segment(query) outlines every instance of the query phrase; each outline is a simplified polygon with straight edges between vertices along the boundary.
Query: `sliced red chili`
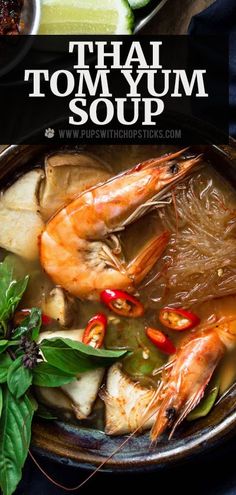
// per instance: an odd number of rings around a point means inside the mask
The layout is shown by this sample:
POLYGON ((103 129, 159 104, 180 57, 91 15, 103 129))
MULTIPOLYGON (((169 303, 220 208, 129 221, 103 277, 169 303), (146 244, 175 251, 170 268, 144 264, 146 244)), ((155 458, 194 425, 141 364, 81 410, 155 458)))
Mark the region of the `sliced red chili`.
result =
POLYGON ((107 319, 105 315, 101 313, 98 313, 89 320, 86 327, 84 331, 82 342, 87 345, 89 345, 95 348, 100 348, 102 345, 104 340, 107 324, 107 319))
MULTIPOLYGON (((30 315, 31 311, 30 309, 23 309, 16 312, 15 312, 13 320, 15 326, 19 326, 23 322, 26 317, 30 315)), ((42 325, 47 326, 51 324, 52 324, 53 320, 52 318, 44 314, 42 314, 42 325)))
POLYGON ((160 322, 165 326, 173 330, 180 331, 191 329, 199 324, 200 318, 195 314, 189 311, 187 311, 181 308, 174 308, 166 307, 161 310, 159 316, 160 322))
POLYGON ((45 314, 42 314, 42 325, 47 326, 53 323, 53 319, 49 316, 45 314))
POLYGON ((176 350, 175 346, 169 338, 168 336, 167 336, 162 332, 160 330, 149 327, 146 329, 146 333, 151 342, 163 352, 170 355, 175 354, 176 350))
POLYGON ((142 303, 135 297, 124 291, 108 289, 101 292, 100 297, 102 302, 106 304, 111 310, 120 315, 128 317, 141 317, 144 313, 144 307, 142 303))

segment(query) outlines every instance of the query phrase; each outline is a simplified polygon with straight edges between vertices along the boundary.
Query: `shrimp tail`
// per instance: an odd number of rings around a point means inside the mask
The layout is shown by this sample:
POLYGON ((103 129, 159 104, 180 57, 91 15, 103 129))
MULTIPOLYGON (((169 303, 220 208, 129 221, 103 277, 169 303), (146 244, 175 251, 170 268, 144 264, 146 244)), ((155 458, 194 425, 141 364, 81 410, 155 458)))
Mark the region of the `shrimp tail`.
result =
POLYGON ((138 285, 150 271, 161 256, 166 248, 170 236, 168 231, 164 231, 162 234, 150 240, 137 255, 127 266, 127 273, 128 275, 134 283, 134 285, 138 285))
POLYGON ((146 414, 155 414, 155 407, 157 411, 156 419, 151 431, 151 441, 155 443, 159 437, 166 429, 171 428, 170 439, 178 426, 197 405, 200 401, 221 357, 224 355, 225 347, 217 332, 212 329, 210 331, 197 335, 182 346, 178 350, 172 367, 168 374, 163 375, 162 383, 155 401, 151 404, 146 414))

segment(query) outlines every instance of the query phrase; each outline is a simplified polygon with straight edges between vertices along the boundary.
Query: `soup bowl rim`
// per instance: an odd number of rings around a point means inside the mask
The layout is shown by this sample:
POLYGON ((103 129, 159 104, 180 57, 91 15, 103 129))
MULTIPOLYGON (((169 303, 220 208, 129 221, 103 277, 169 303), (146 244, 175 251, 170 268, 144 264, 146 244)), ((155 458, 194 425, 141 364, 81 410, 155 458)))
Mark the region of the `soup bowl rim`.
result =
MULTIPOLYGON (((166 466, 171 464, 191 457, 196 454, 214 447, 219 443, 233 435, 236 424, 236 409, 228 412, 227 416, 218 424, 205 432, 200 430, 193 438, 188 438, 178 439, 178 445, 169 444, 164 452, 162 449, 149 450, 144 453, 138 450, 133 454, 126 457, 125 453, 110 459, 107 463, 106 470, 127 471, 150 469, 166 466)), ((86 447, 81 449, 81 444, 74 444, 73 433, 73 427, 61 421, 55 421, 55 426, 47 422, 37 419, 33 428, 33 450, 46 457, 63 463, 66 462, 72 465, 90 469, 95 466, 99 465, 104 459, 104 455, 97 450, 93 450, 92 444, 87 449, 87 441, 90 434, 92 435, 92 443, 107 442, 112 440, 101 431, 87 428, 81 428, 82 442, 86 447), (60 438, 60 431, 64 441, 62 442, 60 438), (69 442, 69 446, 66 442, 66 438, 69 442)), ((23 152, 32 145, 11 145, 0 151, 0 170, 1 164, 16 154, 23 154, 23 152)), ((230 158, 229 151, 230 147, 236 151, 236 141, 230 137, 229 147, 212 146, 214 151, 230 158)), ((148 433, 142 436, 134 438, 134 442, 139 442, 138 438, 147 437, 148 433)), ((38 149, 45 148, 47 145, 33 146, 38 149)), ((236 394, 236 383, 230 392, 236 394)))

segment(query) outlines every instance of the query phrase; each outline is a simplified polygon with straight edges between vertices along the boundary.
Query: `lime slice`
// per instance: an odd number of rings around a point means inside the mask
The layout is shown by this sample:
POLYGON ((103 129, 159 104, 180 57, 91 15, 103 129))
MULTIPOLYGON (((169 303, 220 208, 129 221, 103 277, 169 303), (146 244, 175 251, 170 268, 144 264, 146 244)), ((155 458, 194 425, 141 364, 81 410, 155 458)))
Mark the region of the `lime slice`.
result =
POLYGON ((116 34, 131 34, 133 27, 133 14, 126 0, 42 0, 42 11, 40 28, 39 33, 42 34, 101 34, 105 35, 116 34))
POLYGON ((128 0, 129 3, 132 9, 137 9, 141 8, 145 6, 149 3, 150 3, 150 0, 128 0))

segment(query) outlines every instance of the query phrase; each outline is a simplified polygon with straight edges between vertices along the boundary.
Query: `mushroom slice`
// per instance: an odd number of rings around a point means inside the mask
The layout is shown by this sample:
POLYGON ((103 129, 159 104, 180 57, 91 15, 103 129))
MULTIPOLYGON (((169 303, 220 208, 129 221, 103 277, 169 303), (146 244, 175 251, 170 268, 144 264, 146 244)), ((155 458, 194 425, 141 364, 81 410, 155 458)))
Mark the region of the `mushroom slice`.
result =
POLYGON ((104 373, 104 369, 98 369, 86 372, 78 376, 76 381, 70 383, 61 387, 63 391, 72 401, 72 407, 74 412, 77 419, 85 419, 91 414, 93 405, 97 397, 98 393, 103 377, 104 373))
POLYGON ((46 177, 41 186, 40 193, 40 207, 42 215, 45 221, 49 219, 55 212, 73 199, 76 195, 100 182, 108 180, 111 176, 107 165, 97 158, 91 155, 85 153, 65 152, 60 152, 46 157, 45 168, 46 177))
POLYGON ((35 169, 28 172, 23 175, 6 190, 3 194, 1 198, 3 205, 7 208, 14 210, 25 210, 33 212, 39 211, 39 206, 38 195, 41 181, 45 176, 43 169, 35 169))
POLYGON ((6 208, 0 201, 0 247, 1 247, 28 260, 36 260, 38 257, 38 239, 44 228, 44 224, 40 217, 37 213, 25 210, 13 210, 6 208))
MULTIPOLYGON (((92 411, 93 405, 97 397, 100 386, 103 378, 104 372, 104 368, 100 368, 82 373, 77 376, 77 380, 69 384, 62 386, 61 389, 66 395, 70 399, 72 408, 77 419, 84 419, 88 417, 92 411)), ((40 342, 44 339, 50 339, 58 337, 67 338, 81 342, 84 332, 83 328, 78 330, 59 331, 51 332, 44 332, 40 334, 40 342)))
POLYGON ((70 399, 63 393, 63 391, 58 388, 46 387, 35 387, 36 393, 36 395, 39 401, 43 404, 53 408, 56 408, 67 411, 72 411, 72 407, 70 399))
POLYGON ((27 173, 21 177, 2 194, 0 201, 0 246, 5 249, 26 259, 30 260, 34 260, 38 258, 38 239, 44 228, 44 224, 39 213, 39 207, 37 198, 39 186, 44 174, 42 170, 35 170, 27 173))
POLYGON ((106 389, 101 391, 100 396, 105 403, 106 412, 105 413, 105 432, 109 435, 120 435, 133 432, 140 427, 140 431, 151 428, 156 418, 152 417, 143 424, 143 420, 144 414, 156 393, 156 389, 144 387, 133 381, 124 373, 122 371, 120 363, 116 363, 109 369, 107 377, 106 389))
POLYGON ((50 293, 46 295, 44 300, 42 304, 42 311, 48 316, 58 321, 61 326, 68 327, 73 323, 75 315, 76 308, 75 299, 65 292, 62 288, 57 287, 52 289, 50 293))

